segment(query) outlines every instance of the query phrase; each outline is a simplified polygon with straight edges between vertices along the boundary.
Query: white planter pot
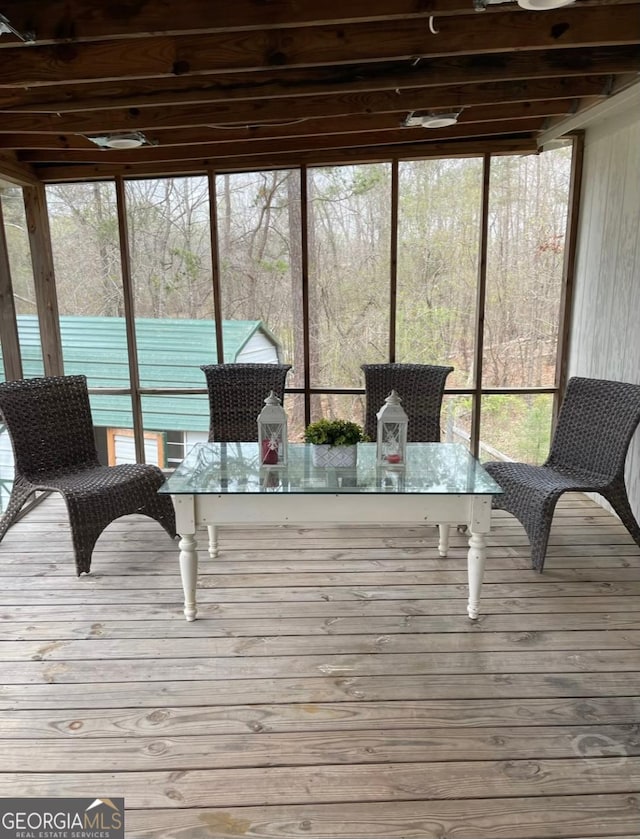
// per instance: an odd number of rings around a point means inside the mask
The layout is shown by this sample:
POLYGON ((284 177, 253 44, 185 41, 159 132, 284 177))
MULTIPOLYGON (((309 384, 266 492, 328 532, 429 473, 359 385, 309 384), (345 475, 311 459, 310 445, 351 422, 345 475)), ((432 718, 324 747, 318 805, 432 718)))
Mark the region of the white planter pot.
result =
POLYGON ((355 467, 357 460, 357 445, 343 446, 332 446, 324 444, 322 445, 312 445, 312 462, 315 467, 355 467))

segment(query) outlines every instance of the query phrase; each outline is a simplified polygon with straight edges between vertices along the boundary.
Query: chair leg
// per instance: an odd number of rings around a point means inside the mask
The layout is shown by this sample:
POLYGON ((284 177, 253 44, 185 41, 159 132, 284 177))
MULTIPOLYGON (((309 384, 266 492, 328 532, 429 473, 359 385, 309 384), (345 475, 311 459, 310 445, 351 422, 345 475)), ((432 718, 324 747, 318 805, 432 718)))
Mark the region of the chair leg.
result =
POLYGON ((26 482, 18 476, 14 481, 6 511, 0 518, 0 542, 29 497, 34 491, 31 485, 26 482))
POLYGON ((540 527, 534 533, 528 532, 527 534, 530 542, 531 550, 531 561, 532 569, 539 573, 543 572, 547 549, 550 529, 550 525, 547 527, 540 527))
POLYGON ((623 484, 622 486, 617 486, 604 496, 611 505, 635 542, 640 546, 640 527, 634 515, 629 502, 626 489, 623 484))
POLYGON ((84 573, 90 573, 93 550, 98 539, 107 526, 113 522, 118 516, 114 515, 114 511, 104 504, 104 500, 96 494, 89 496, 80 496, 69 494, 63 494, 66 502, 74 552, 77 577, 84 573))
POLYGON ((543 498, 537 509, 534 507, 529 509, 526 516, 522 516, 525 520, 520 519, 525 529, 531 545, 531 552, 532 568, 539 573, 543 572, 549 538, 555 507, 561 493, 554 493, 543 498))
MULTIPOLYGON (((103 507, 99 500, 94 497, 90 498, 66 498, 75 557, 77 575, 90 572, 93 549, 102 532, 118 517, 113 515, 113 511, 103 507)), ((144 506, 135 510, 137 514, 145 515, 159 522, 171 538, 175 538, 175 514, 172 501, 169 496, 157 495, 144 506)))
POLYGON ((78 577, 83 573, 89 574, 91 569, 91 565, 93 550, 98 539, 105 527, 100 528, 98 532, 88 532, 86 528, 82 528, 82 533, 79 533, 70 518, 72 539, 74 550, 74 556, 76 568, 76 573, 78 577))
POLYGON ((67 504, 76 568, 76 573, 78 577, 83 573, 90 573, 93 549, 100 535, 110 522, 92 518, 89 510, 84 510, 82 505, 67 504))

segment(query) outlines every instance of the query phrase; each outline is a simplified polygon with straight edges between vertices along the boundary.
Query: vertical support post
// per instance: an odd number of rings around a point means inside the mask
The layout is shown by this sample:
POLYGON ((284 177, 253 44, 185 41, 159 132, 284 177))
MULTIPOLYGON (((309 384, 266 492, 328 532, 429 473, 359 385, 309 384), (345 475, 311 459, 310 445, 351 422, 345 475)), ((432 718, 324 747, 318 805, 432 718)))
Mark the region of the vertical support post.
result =
POLYGON ((304 353, 304 402, 305 426, 309 424, 311 420, 310 389, 311 385, 310 376, 310 340, 309 317, 309 218, 308 195, 308 173, 307 166, 303 164, 300 169, 301 251, 302 261, 301 270, 302 292, 303 331, 304 353))
POLYGON ((392 363, 396 361, 396 334, 397 312, 397 268, 398 246, 398 219, 399 197, 399 161, 395 157, 392 161, 391 179, 390 238, 390 304, 389 327, 389 361, 392 363))
POLYGON ((43 184, 23 188, 24 202, 34 279, 35 291, 43 358, 44 372, 47 376, 63 375, 64 371, 58 307, 50 232, 46 201, 45 188, 43 184))
POLYGON ((222 319, 219 248, 217 213, 217 195, 215 170, 208 170, 208 176, 210 220, 211 263, 216 342, 217 363, 224 363, 224 349, 222 319))
POLYGON ((474 350, 474 374, 472 416, 470 442, 472 454, 477 458, 479 453, 481 409, 481 395, 483 368, 484 329, 486 297, 487 255, 488 245, 488 223, 489 195, 491 164, 491 153, 485 153, 483 157, 483 174, 481 208, 479 253, 476 310, 476 340, 474 350))
POLYGON ((141 401, 135 321, 135 314, 134 297, 131 272, 129 240, 126 207, 124 179, 118 175, 115 180, 117 204, 121 267, 123 283, 123 295, 127 342, 132 409, 135 451, 137 463, 145 463, 143 420, 141 401))
POLYGON ((15 304, 2 208, 2 203, 0 199, 0 338, 5 376, 6 381, 19 379, 23 377, 15 304))
POLYGON ((559 319, 559 329, 556 364, 556 377, 555 384, 557 389, 554 399, 552 418, 553 428, 555 425, 560 405, 565 392, 568 375, 569 351, 575 287, 575 267, 584 155, 584 132, 580 131, 573 136, 573 142, 566 231, 559 319))

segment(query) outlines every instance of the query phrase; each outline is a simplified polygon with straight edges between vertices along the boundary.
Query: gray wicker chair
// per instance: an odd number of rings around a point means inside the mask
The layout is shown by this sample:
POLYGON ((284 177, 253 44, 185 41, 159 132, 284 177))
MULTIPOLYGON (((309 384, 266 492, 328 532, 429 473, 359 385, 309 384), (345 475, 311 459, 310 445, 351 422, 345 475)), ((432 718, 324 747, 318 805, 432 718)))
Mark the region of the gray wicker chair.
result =
POLYGON ((640 546, 640 529, 629 503, 624 478, 625 459, 632 437, 640 421, 640 385, 611 381, 574 377, 569 381, 547 460, 540 466, 509 462, 491 462, 483 465, 505 492, 492 498, 494 508, 507 510, 521 522, 531 543, 532 568, 542 573, 555 506, 560 495, 568 491, 598 492, 609 502, 636 543, 640 546))
POLYGON ((209 397, 210 418, 209 441, 224 442, 252 442, 258 440, 257 418, 264 405, 264 400, 272 390, 283 401, 286 376, 292 365, 257 364, 218 364, 201 366, 206 378, 209 397))
POLYGON ((158 521, 173 539, 176 535, 174 510, 170 497, 156 493, 165 480, 161 470, 155 466, 134 464, 130 465, 102 466, 98 460, 86 380, 86 376, 64 376, 11 381, 0 384, 0 408, 13 445, 15 477, 7 509, 0 519, 0 541, 29 497, 37 491, 54 491, 63 494, 68 510, 77 574, 89 573, 93 548, 102 531, 115 519, 131 513, 144 514, 158 521))
MULTIPOLYGON (((253 442, 258 440, 257 418, 264 405, 264 400, 272 390, 283 402, 286 377, 291 365, 248 363, 202 365, 208 388, 210 415, 209 442, 253 442)), ((218 556, 217 526, 208 525, 209 553, 213 559, 218 556)))
MULTIPOLYGON (((365 432, 373 442, 377 437, 377 414, 392 390, 396 391, 402 400, 402 405, 408 417, 407 442, 439 442, 441 437, 441 410, 446 379, 454 368, 449 366, 397 363, 361 364, 365 377, 366 404, 365 415, 365 432)), ((439 551, 442 556, 446 556, 449 543, 449 525, 439 525, 439 551)))
POLYGON ((454 367, 416 364, 385 363, 381 364, 366 364, 361 366, 365 376, 366 405, 365 422, 365 433, 375 442, 377 434, 377 414, 391 390, 395 389, 402 400, 402 405, 409 418, 407 433, 407 442, 439 442, 441 433, 440 417, 446 378, 453 371, 454 367))

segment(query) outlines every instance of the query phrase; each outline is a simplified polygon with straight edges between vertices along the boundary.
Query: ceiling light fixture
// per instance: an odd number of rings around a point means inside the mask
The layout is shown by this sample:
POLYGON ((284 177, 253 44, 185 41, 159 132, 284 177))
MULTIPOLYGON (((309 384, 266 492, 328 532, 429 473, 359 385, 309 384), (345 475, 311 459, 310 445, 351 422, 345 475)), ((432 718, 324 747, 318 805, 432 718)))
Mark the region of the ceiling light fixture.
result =
POLYGON ((447 127, 454 125, 457 123, 461 110, 454 112, 430 113, 420 116, 416 116, 413 112, 408 115, 403 122, 403 125, 407 127, 420 127, 433 129, 447 127))
POLYGON ((117 150, 135 149, 147 145, 152 145, 141 132, 134 132, 130 133, 121 133, 87 137, 87 139, 102 148, 117 150))
POLYGON ((24 42, 31 42, 35 41, 35 33, 30 31, 22 33, 15 29, 4 15, 0 14, 0 36, 3 34, 12 34, 24 42))
POLYGON ((576 0, 517 0, 517 4, 524 9, 534 11, 541 11, 559 8, 572 4, 576 0))
MULTIPOLYGON (((563 7, 572 4, 576 0, 515 0, 521 8, 532 11, 541 11, 550 10, 563 7)), ((473 0, 473 8, 477 11, 485 11, 489 5, 500 5, 513 2, 513 0, 473 0)))

